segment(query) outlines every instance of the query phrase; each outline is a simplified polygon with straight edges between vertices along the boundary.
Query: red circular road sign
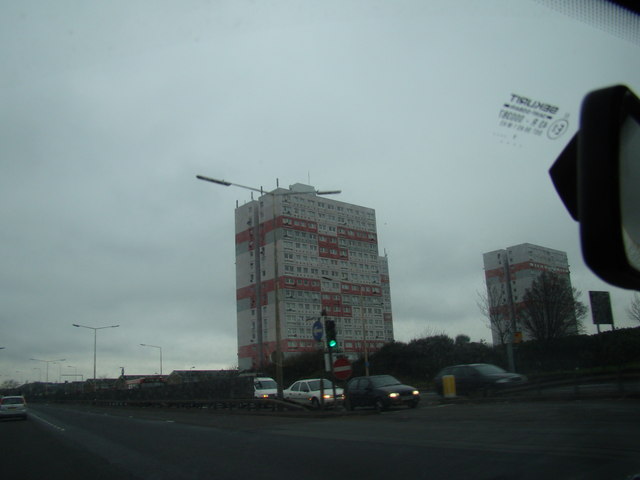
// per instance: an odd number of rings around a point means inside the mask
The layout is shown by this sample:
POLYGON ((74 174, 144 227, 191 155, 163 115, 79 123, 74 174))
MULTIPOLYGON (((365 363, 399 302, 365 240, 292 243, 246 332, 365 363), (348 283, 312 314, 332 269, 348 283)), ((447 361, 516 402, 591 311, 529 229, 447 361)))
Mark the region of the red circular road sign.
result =
POLYGON ((334 376, 338 379, 342 380, 346 380, 350 377, 352 373, 352 369, 351 364, 347 358, 343 357, 336 359, 333 365, 334 376))

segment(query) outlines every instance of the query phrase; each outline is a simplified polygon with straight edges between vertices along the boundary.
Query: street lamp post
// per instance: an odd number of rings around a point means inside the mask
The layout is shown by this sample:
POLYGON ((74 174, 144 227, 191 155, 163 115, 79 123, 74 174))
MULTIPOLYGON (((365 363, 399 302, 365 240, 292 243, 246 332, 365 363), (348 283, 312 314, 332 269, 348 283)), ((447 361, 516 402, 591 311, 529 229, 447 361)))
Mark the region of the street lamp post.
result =
MULTIPOLYGON (((277 239, 275 235, 276 225, 276 212, 275 197, 280 196, 312 194, 323 195, 340 194, 341 190, 297 192, 265 192, 261 187, 260 189, 200 175, 196 175, 197 180, 198 179, 227 187, 234 186, 257 192, 263 195, 270 195, 272 198, 272 217, 274 233, 273 239, 274 245, 274 284, 275 306, 275 335, 276 339, 275 353, 276 357, 275 361, 276 369, 277 397, 283 399, 283 375, 282 366, 281 325, 279 298, 279 294, 277 246, 277 239)), ((259 337, 259 347, 260 365, 262 362, 262 342, 259 337)), ((258 295, 257 309, 261 309, 261 295, 258 295)), ((262 278, 258 277, 255 283, 260 284, 262 278)), ((259 334, 262 335, 262 325, 259 325, 259 334)))
POLYGON ((61 383, 61 375, 62 377, 61 370, 62 366, 60 362, 55 362, 53 363, 58 365, 58 383, 61 383))
POLYGON ((362 292, 362 286, 360 286, 360 290, 359 294, 360 300, 360 313, 362 328, 362 334, 364 353, 365 375, 369 377, 369 368, 368 347, 366 325, 364 315, 364 300, 362 292))
POLYGON ((159 346, 147 344, 140 344, 140 346, 147 347, 151 347, 159 349, 160 359, 160 374, 162 377, 163 372, 162 367, 163 369, 162 362, 162 348, 159 346))
POLYGON ((94 390, 96 387, 96 363, 97 341, 97 330, 109 328, 116 328, 120 325, 116 325, 97 327, 93 327, 77 324, 71 324, 75 327, 84 328, 90 329, 94 331, 94 351, 93 374, 93 382, 94 390))
MULTIPOLYGON (((362 292, 363 286, 360 286, 360 310, 362 329, 362 335, 364 346, 364 352, 365 374, 367 376, 369 376, 370 372, 369 358, 368 353, 368 343, 367 336, 368 332, 366 326, 366 321, 364 317, 364 297, 362 292)), ((373 302, 369 303, 375 307, 384 305, 384 303, 378 303, 373 302)), ((376 336, 376 340, 377 339, 382 337, 376 336)))
POLYGON ((66 359, 47 360, 43 360, 34 358, 29 359, 35 361, 46 363, 46 382, 48 385, 48 379, 49 363, 53 363, 65 361, 66 359))

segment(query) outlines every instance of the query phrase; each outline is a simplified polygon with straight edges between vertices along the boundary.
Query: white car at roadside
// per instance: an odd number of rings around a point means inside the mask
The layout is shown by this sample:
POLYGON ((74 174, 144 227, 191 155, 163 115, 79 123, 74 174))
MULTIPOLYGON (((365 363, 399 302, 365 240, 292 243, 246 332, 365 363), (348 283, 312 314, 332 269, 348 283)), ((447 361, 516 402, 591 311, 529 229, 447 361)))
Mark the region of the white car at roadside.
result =
POLYGON ((27 408, 25 398, 22 396, 2 396, 0 399, 0 418, 21 418, 25 420, 27 419, 27 408))
POLYGON ((254 396, 257 398, 261 398, 265 399, 270 398, 277 398, 277 384, 273 378, 267 377, 256 377, 254 380, 254 396))
POLYGON ((314 408, 320 408, 321 404, 321 400, 323 397, 325 406, 331 406, 344 400, 344 393, 342 388, 336 387, 336 399, 334 399, 333 392, 333 383, 327 379, 317 379, 305 379, 296 381, 288 388, 283 391, 284 399, 311 406, 314 408))

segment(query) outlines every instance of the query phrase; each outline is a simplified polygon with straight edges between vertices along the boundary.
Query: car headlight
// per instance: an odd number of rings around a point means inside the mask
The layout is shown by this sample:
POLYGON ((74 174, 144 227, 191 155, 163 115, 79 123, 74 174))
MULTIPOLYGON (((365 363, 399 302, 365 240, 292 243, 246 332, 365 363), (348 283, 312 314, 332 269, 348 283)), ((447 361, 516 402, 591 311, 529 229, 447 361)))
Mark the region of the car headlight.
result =
POLYGON ((395 398, 399 397, 399 393, 393 392, 395 393, 389 393, 389 397, 391 398, 395 398))
POLYGON ((328 399, 332 398, 332 395, 328 394, 324 394, 323 397, 324 399, 328 399))
POLYGON ((421 393, 417 390, 413 390, 412 394, 414 395, 418 395, 421 393))

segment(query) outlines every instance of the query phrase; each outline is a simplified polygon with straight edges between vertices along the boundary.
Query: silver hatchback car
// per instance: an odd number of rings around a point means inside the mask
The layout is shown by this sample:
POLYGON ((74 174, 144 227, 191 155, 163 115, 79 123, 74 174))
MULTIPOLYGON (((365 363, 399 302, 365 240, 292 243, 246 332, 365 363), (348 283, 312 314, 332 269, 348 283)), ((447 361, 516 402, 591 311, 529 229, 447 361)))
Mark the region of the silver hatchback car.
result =
POLYGON ((4 396, 0 398, 0 419, 5 418, 21 418, 25 420, 27 419, 27 407, 25 399, 23 396, 4 396))

